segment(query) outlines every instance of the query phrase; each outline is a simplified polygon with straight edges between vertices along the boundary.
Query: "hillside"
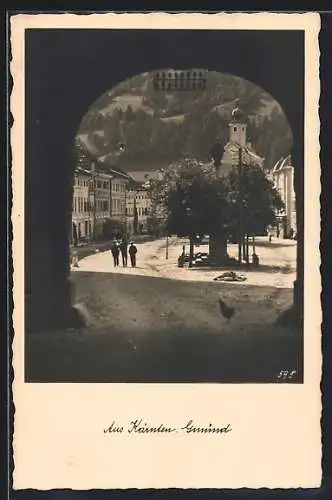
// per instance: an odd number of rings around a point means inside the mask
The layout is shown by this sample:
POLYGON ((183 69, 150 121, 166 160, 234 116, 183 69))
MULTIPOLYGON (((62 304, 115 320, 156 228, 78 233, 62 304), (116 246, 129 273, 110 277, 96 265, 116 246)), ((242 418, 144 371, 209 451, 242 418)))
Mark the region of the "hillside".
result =
POLYGON ((124 170, 154 170, 186 155, 193 156, 200 159, 207 159, 208 154, 217 137, 227 138, 229 122, 236 98, 240 99, 242 109, 246 113, 248 124, 248 133, 252 146, 260 156, 264 156, 266 168, 271 168, 280 157, 289 153, 292 139, 291 129, 281 108, 273 98, 260 88, 249 82, 234 76, 210 72, 207 89, 203 92, 178 92, 174 91, 160 92, 154 91, 152 83, 152 75, 148 73, 136 76, 120 84, 103 95, 93 104, 83 119, 79 129, 78 134, 87 148, 97 156, 109 155, 112 160, 120 142, 126 145, 124 153, 116 159, 118 163, 124 170))

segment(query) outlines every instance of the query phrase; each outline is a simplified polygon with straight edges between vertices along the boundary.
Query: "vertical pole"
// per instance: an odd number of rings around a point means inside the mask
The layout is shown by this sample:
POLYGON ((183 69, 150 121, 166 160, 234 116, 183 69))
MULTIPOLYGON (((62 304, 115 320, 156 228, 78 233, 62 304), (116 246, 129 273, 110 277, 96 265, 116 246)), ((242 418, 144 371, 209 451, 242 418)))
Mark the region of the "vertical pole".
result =
POLYGON ((124 198, 124 211, 125 209, 124 216, 124 236, 125 240, 127 240, 127 186, 125 183, 124 186, 125 191, 124 198))
POLYGON ((190 243, 189 260, 189 268, 192 268, 193 264, 194 247, 193 236, 194 235, 190 235, 190 243))
POLYGON ((243 237, 242 218, 242 149, 240 145, 239 147, 238 170, 238 219, 239 217, 238 224, 239 229, 238 232, 238 260, 240 264, 242 261, 242 241, 243 237))
POLYGON ((168 241, 169 243, 168 238, 168 234, 166 237, 166 260, 168 260, 168 241))
POLYGON ((93 172, 92 180, 93 184, 93 241, 97 240, 96 239, 96 187, 95 176, 95 172, 93 172))

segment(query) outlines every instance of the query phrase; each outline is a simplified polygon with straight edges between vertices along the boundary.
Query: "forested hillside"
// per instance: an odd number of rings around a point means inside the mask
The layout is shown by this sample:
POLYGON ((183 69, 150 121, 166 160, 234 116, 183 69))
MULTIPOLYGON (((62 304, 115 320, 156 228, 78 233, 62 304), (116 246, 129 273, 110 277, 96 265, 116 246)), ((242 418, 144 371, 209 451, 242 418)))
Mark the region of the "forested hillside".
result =
POLYGON ((265 164, 266 168, 271 168, 280 157, 289 153, 292 142, 292 133, 282 109, 274 99, 260 88, 249 82, 237 77, 213 72, 209 72, 208 87, 204 92, 160 92, 153 90, 152 74, 148 73, 136 76, 122 83, 99 98, 92 106, 82 121, 78 133, 102 155, 114 152, 120 143, 124 143, 126 148, 117 161, 124 170, 152 170, 163 164, 180 158, 186 155, 205 160, 217 137, 228 135, 228 124, 236 97, 240 99, 241 106, 246 114, 248 122, 248 135, 254 150, 266 159, 265 164))

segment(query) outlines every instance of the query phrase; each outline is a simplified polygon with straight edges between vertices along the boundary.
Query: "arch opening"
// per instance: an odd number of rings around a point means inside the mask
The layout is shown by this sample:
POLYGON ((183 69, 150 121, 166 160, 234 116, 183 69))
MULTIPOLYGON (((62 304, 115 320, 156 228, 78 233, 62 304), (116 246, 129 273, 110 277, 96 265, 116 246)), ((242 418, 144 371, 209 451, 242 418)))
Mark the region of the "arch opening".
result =
MULTIPOLYGON (((90 168, 91 162, 97 161, 98 165, 107 166, 114 172, 129 174, 140 179, 153 176, 156 171, 165 168, 173 162, 182 160, 188 156, 204 162, 208 161, 208 155, 215 139, 240 142, 261 159, 264 170, 280 191, 281 183, 274 168, 279 161, 290 156, 292 148, 293 134, 287 118, 280 104, 266 91, 254 83, 235 75, 206 70, 192 73, 206 75, 207 85, 203 88, 199 87, 183 92, 184 78, 190 71, 158 68, 153 72, 147 72, 132 76, 106 91, 93 102, 80 122, 75 139, 77 165, 90 168), (232 111, 239 100, 245 119, 245 124, 237 123, 232 125, 232 111), (171 77, 172 90, 156 90, 153 81, 171 77)), ((133 221, 127 222, 133 212, 133 207, 126 207, 126 188, 118 186, 123 190, 118 195, 110 190, 109 199, 101 202, 105 209, 99 218, 107 220, 95 231, 92 227, 96 227, 96 218, 91 209, 85 211, 85 220, 77 224, 89 229, 83 232, 82 241, 90 240, 103 233, 103 225, 114 226, 114 232, 122 232, 127 225, 133 230, 133 221)), ((288 223, 281 224, 283 233, 296 232, 294 191, 282 192, 287 206, 288 223)), ((89 205, 90 190, 87 183, 84 202, 89 205)), ((110 237, 110 232, 105 231, 105 238, 110 237)), ((280 222, 285 219, 284 213, 280 218, 280 222)))

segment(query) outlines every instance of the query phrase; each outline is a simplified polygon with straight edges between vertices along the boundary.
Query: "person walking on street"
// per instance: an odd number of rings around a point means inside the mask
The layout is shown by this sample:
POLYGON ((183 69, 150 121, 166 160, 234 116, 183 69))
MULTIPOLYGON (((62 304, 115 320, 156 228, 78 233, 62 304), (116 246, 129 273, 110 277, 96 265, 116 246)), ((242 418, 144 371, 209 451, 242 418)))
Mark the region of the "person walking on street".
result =
POLYGON ((118 242, 115 240, 112 242, 111 251, 113 258, 114 263, 114 267, 117 267, 119 264, 119 251, 120 253, 118 242))
POLYGON ((123 239, 120 244, 120 248, 122 259, 122 261, 123 267, 127 267, 128 252, 127 241, 123 239))
POLYGON ((136 261, 137 247, 133 244, 135 243, 131 242, 129 248, 129 253, 131 261, 131 265, 132 267, 136 267, 136 261))

